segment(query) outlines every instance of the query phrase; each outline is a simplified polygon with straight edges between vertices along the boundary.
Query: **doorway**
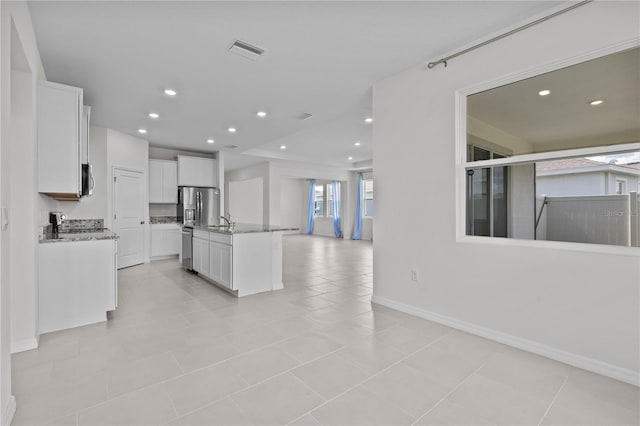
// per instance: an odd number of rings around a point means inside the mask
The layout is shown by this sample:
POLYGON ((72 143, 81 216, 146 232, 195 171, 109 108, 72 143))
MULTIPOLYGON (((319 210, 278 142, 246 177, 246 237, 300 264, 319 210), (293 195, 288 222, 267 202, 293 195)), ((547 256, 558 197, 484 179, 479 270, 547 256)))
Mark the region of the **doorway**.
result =
POLYGON ((134 170, 119 168, 114 168, 113 175, 114 182, 113 189, 113 209, 114 213, 113 224, 114 232, 120 237, 118 241, 117 264, 118 269, 144 263, 144 237, 145 221, 144 217, 145 189, 145 176, 143 172, 134 170))

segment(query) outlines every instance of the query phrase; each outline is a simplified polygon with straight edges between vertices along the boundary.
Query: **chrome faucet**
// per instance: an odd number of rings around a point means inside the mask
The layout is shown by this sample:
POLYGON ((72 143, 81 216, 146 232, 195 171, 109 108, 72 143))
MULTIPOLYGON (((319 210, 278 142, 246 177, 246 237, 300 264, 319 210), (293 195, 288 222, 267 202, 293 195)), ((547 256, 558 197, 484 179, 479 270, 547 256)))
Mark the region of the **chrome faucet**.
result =
POLYGON ((224 219, 225 222, 227 227, 231 227, 232 225, 231 218, 230 213, 228 218, 225 216, 220 216, 221 219, 224 219))

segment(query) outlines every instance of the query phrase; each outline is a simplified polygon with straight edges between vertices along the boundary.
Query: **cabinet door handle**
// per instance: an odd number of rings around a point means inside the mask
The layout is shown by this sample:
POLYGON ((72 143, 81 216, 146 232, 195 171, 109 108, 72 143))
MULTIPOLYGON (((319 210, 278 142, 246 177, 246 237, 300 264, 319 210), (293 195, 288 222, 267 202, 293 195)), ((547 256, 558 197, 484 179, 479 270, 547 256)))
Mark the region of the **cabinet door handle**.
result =
POLYGON ((140 223, 141 225, 145 224, 145 221, 141 221, 140 223))

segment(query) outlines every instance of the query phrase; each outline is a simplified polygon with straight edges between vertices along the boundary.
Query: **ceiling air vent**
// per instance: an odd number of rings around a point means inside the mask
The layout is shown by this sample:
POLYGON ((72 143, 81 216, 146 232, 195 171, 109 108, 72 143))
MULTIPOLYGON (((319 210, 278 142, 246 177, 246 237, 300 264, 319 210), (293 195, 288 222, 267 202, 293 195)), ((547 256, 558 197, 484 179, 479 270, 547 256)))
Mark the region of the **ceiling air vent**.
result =
POLYGON ((230 144, 232 145, 225 145, 224 148, 231 149, 235 149, 239 147, 236 145, 230 144))
POLYGON ((264 53, 264 49, 258 47, 245 42, 243 41, 237 40, 227 49, 231 52, 252 60, 256 60, 264 53))
POLYGON ((313 115, 305 112, 298 115, 297 118, 301 120, 307 120, 313 117, 313 115))

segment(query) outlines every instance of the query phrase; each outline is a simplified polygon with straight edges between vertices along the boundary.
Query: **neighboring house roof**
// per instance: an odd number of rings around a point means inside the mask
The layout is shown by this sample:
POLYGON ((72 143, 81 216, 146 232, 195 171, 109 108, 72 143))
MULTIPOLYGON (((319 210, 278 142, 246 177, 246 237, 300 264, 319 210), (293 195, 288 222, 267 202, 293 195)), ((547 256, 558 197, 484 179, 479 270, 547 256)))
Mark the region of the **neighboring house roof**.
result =
POLYGON ((536 163, 536 171, 545 171, 567 169, 571 169, 580 168, 601 166, 605 163, 595 161, 584 158, 574 158, 570 159, 565 159, 541 162, 536 163))
POLYGON ((633 162, 635 163, 630 163, 622 165, 620 165, 618 166, 632 168, 638 170, 640 170, 640 162, 633 162))
POLYGON ((570 159, 564 159, 540 162, 536 163, 536 174, 541 175, 571 174, 578 173, 607 172, 621 173, 635 176, 640 175, 640 162, 624 164, 603 163, 585 158, 574 158, 570 159))

